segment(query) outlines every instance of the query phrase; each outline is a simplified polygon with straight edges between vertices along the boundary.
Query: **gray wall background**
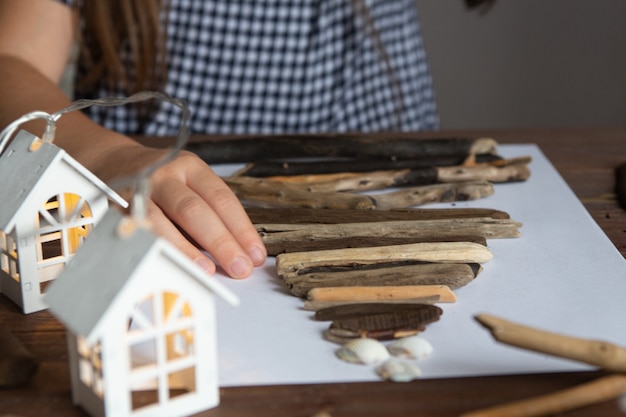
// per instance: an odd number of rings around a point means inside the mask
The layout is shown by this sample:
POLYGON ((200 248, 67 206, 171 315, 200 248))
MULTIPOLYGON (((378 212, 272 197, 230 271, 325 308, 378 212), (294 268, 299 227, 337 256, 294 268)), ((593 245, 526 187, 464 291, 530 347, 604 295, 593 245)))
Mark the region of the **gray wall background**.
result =
POLYGON ((427 55, 431 69, 443 129, 549 127, 626 126, 626 0, 500 0, 485 14, 467 10, 461 0, 416 0, 427 55))

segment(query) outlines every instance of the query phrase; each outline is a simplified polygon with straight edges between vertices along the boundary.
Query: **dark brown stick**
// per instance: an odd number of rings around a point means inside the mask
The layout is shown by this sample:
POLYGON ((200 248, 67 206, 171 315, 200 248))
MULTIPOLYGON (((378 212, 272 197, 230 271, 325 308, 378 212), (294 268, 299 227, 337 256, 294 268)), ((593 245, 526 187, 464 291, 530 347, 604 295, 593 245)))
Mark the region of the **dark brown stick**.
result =
POLYGON ((344 157, 364 159, 403 159, 426 158, 433 156, 468 156, 478 154, 495 153, 496 141, 486 138, 438 138, 424 139, 399 137, 382 140, 364 136, 354 136, 343 134, 322 135, 272 136, 253 138, 233 138, 190 143, 185 147, 208 163, 222 163, 245 162, 291 158, 324 157, 344 157))
POLYGON ((284 208, 258 208, 251 207, 245 209, 253 224, 270 224, 274 223, 289 224, 326 224, 349 223, 359 223, 389 221, 457 219, 462 218, 478 218, 509 219, 510 215, 506 212, 489 208, 442 208, 438 209, 420 208, 409 208, 389 210, 361 211, 334 209, 284 208))
POLYGON ((350 236, 319 240, 307 240, 303 239, 282 241, 278 240, 264 242, 269 256, 275 256, 282 253, 303 252, 310 251, 334 249, 357 248, 382 246, 399 245, 424 242, 474 242, 486 246, 487 239, 483 236, 473 235, 444 236, 436 235, 426 235, 424 236, 396 237, 364 236, 350 236))
MULTIPOLYGON (((339 160, 329 159, 318 161, 296 161, 282 162, 262 161, 250 163, 234 175, 242 175, 255 177, 291 176, 313 174, 328 174, 342 172, 364 172, 398 170, 461 165, 466 161, 467 155, 450 156, 430 156, 426 158, 402 159, 385 159, 363 160, 343 159, 339 160)), ((492 162, 501 159, 499 155, 487 154, 476 155, 476 163, 492 162)))

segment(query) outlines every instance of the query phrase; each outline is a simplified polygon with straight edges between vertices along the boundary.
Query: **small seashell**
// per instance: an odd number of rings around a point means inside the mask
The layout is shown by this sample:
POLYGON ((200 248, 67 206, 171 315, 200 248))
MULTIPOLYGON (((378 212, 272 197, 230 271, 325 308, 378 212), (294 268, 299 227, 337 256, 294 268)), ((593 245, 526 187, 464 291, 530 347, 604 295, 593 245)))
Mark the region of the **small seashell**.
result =
POLYGON ((389 352, 394 356, 409 359, 421 359, 430 355, 433 351, 433 346, 425 338, 418 336, 411 336, 396 340, 388 346, 389 352))
POLYGON ((368 338, 360 338, 349 341, 336 351, 336 356, 344 361, 352 363, 371 364, 381 362, 389 358, 389 352, 384 344, 377 340, 368 338))
POLYGON ((394 382, 408 382, 418 378, 421 374, 420 368, 410 363, 393 358, 388 360, 376 368, 376 372, 384 379, 393 381, 394 382))

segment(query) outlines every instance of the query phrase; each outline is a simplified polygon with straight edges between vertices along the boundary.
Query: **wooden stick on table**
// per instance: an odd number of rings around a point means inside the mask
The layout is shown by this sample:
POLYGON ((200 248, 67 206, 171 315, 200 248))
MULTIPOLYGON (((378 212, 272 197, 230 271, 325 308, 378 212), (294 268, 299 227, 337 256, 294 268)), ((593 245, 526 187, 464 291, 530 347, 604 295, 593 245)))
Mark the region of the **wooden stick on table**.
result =
POLYGON ((434 243, 420 243, 367 248, 354 248, 305 252, 299 252, 279 254, 276 258, 276 267, 278 275, 283 279, 287 279, 311 268, 323 266, 358 265, 371 265, 383 262, 404 261, 414 261, 452 263, 483 263, 492 259, 493 255, 489 249, 482 245, 469 242, 438 242, 434 243))
POLYGON ((578 361, 597 366, 606 370, 618 372, 626 372, 626 348, 603 341, 590 340, 572 337, 549 332, 518 324, 487 314, 481 314, 474 317, 478 322, 490 331, 496 340, 509 345, 578 361))
POLYGON ((315 174, 291 176, 283 176, 265 177, 265 180, 300 186, 310 191, 319 192, 342 191, 362 191, 375 190, 393 187, 421 186, 439 183, 479 181, 487 181, 495 183, 519 181, 525 181, 530 175, 530 171, 527 165, 529 161, 525 156, 509 160, 499 161, 497 165, 487 163, 468 166, 461 165, 453 166, 366 172, 361 173, 349 172, 344 172, 328 174, 315 174))
POLYGON ((461 417, 536 417, 560 413, 609 400, 616 398, 626 392, 626 375, 616 374, 600 378, 590 382, 572 388, 541 396, 486 408, 463 414, 461 417))

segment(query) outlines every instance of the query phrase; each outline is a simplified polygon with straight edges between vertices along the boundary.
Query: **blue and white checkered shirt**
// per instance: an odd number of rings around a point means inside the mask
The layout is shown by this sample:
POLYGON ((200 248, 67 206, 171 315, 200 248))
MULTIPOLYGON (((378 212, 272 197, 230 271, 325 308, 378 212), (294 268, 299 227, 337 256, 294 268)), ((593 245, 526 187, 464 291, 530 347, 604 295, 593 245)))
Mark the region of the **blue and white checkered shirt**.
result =
MULTIPOLYGON (((269 134, 401 130, 436 130, 439 123, 430 76, 420 33, 414 0, 365 0, 377 34, 372 36, 348 0, 171 0, 167 31, 168 77, 164 92, 188 102, 192 114, 189 127, 192 133, 223 134, 269 134), (389 59, 385 60, 376 44, 377 35, 389 59)), ((93 107, 87 110, 93 119, 106 127, 126 134, 173 135, 178 131, 180 120, 178 110, 164 103, 144 130, 140 130, 135 108, 131 106, 108 108, 93 107)), ((123 95, 120 91, 112 91, 103 85, 81 95, 87 98, 123 95)), ((78 78, 86 70, 78 64, 78 78)))

